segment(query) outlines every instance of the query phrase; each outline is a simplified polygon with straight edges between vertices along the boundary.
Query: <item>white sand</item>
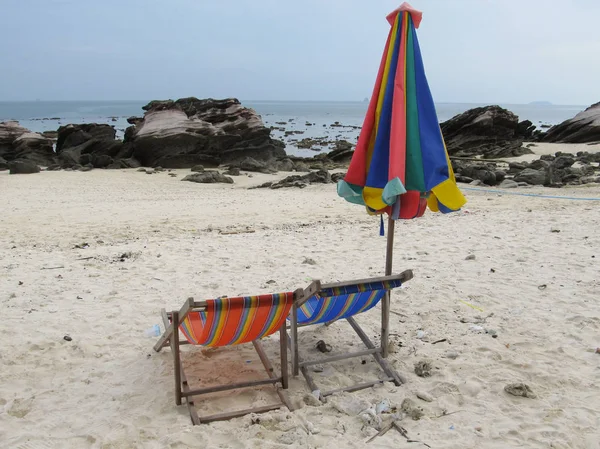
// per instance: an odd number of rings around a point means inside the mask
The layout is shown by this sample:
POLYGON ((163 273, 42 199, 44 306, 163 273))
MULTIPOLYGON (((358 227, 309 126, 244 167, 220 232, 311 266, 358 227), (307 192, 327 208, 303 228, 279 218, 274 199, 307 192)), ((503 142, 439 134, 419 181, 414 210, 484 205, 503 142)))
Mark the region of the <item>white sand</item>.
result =
MULTIPOLYGON (((379 221, 337 197, 333 185, 288 190, 245 190, 244 185, 259 184, 271 176, 238 177, 234 186, 185 183, 164 173, 148 175, 134 171, 93 171, 88 173, 58 172, 13 176, 0 172, 0 298, 3 314, 0 324, 0 447, 13 448, 313 448, 346 447, 425 448, 423 444, 409 443, 394 429, 365 446, 376 430, 363 424, 355 412, 340 412, 360 400, 372 404, 386 397, 396 407, 409 397, 421 404, 426 416, 417 422, 406 417, 401 423, 412 439, 425 442, 433 448, 600 448, 600 355, 594 352, 600 345, 599 278, 600 244, 598 203, 464 191, 470 200, 465 211, 446 216, 427 213, 424 218, 398 224, 394 263, 397 271, 412 267, 416 277, 393 295, 392 323, 393 341, 403 344, 389 359, 409 380, 401 388, 390 384, 334 398, 321 408, 303 404, 308 389, 301 377, 291 381, 290 395, 299 410, 292 413, 277 411, 262 415, 260 424, 252 424, 250 416, 193 428, 186 407, 174 405, 171 351, 153 352, 154 339, 144 337, 144 330, 159 322, 160 307, 178 308, 185 298, 294 289, 306 285, 312 277, 332 281, 383 274, 385 239, 378 235, 379 221), (503 392, 505 384, 525 381, 533 390, 537 399, 518 398, 503 392), (436 366, 432 377, 420 378, 413 373, 414 363, 427 357, 436 366), (468 320, 492 314, 482 326, 498 331, 498 338, 471 330, 468 320), (220 235, 219 230, 254 228, 255 233, 220 235), (414 393, 423 391, 434 397, 430 404, 417 399, 414 393), (425 342, 415 337, 419 328, 426 332, 425 342), (303 264, 306 256, 315 260, 317 265, 303 264), (132 252, 133 257, 119 261, 124 252, 132 252), (85 241, 89 248, 73 249, 85 241), (457 359, 443 357, 454 351, 457 359), (430 344, 446 337, 447 343, 430 344)), ((193 378, 232 380, 261 370, 251 349, 205 351, 195 347, 195 359, 185 354, 193 378)), ((322 338, 339 350, 360 347, 347 323, 337 323, 329 328, 311 327, 300 334, 304 351, 314 355, 313 343, 322 338)), ((379 376, 375 363, 346 362, 326 368, 323 386, 340 385, 361 375, 379 376)), ((514 192, 600 197, 600 186, 577 189, 527 189, 514 192)), ((261 391, 243 395, 226 395, 226 403, 243 406, 246 399, 262 405, 271 396, 261 391)), ((378 308, 359 318, 371 338, 379 332, 378 308)), ((277 336, 267 339, 266 350, 277 361, 277 336)), ((201 412, 222 410, 217 403, 197 401, 201 412)))

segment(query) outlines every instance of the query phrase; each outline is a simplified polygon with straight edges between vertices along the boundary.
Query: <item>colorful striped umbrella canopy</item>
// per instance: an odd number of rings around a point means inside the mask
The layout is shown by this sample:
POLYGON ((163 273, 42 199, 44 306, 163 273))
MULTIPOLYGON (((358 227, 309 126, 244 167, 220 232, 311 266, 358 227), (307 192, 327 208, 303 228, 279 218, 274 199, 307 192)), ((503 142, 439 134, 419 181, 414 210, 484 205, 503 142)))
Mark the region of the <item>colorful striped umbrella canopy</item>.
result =
POLYGON ((445 213, 458 210, 467 202, 458 188, 439 125, 433 99, 427 81, 416 33, 422 18, 422 13, 414 9, 407 3, 403 3, 399 8, 386 17, 391 26, 374 89, 357 145, 345 178, 338 185, 338 194, 350 202, 365 205, 370 214, 388 213, 391 219, 410 219, 421 216, 427 207, 431 210, 445 213))

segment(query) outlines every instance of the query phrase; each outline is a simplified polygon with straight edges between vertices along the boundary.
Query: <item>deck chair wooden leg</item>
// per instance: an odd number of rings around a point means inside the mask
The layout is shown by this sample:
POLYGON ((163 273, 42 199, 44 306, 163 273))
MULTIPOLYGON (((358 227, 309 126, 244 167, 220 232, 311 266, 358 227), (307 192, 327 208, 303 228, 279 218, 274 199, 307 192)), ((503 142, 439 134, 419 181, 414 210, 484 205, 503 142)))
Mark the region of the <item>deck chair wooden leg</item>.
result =
MULTIPOLYGON (((375 359, 379 364, 385 373, 390 377, 394 379, 395 385, 399 386, 406 382, 406 379, 391 368, 387 360, 383 358, 380 353, 372 353, 375 359)), ((363 342, 367 348, 371 349, 375 348, 375 346, 368 337, 362 329, 354 319, 353 317, 348 317, 346 319, 355 331, 359 337, 363 342)))
MULTIPOLYGON (((274 369, 265 352, 260 341, 258 340, 251 341, 252 342, 258 355, 266 370, 270 378, 273 379, 277 378, 274 369)), ((276 391, 281 400, 282 404, 286 406, 288 410, 293 411, 293 408, 286 393, 279 388, 278 387, 276 391)), ((280 379, 283 385, 283 377, 278 379, 280 379)))
POLYGON ((288 350, 287 337, 286 326, 285 321, 280 330, 280 351, 281 365, 282 387, 284 389, 288 389, 289 381, 288 356, 288 350))
MULTIPOLYGON (((175 401, 177 405, 181 405, 182 401, 181 380, 180 348, 179 343, 179 334, 178 336, 179 328, 174 326, 173 334, 170 339, 171 347, 173 353, 174 363, 175 389, 175 401)), ((178 323, 179 317, 178 311, 172 311, 172 323, 178 323)))
POLYGON ((390 291, 388 290, 385 294, 382 300, 381 305, 382 313, 381 336, 381 344, 382 350, 381 354, 383 358, 388 358, 389 332, 390 306, 390 291))
POLYGON ((297 320, 298 312, 297 307, 295 304, 292 308, 292 316, 290 329, 291 337, 292 364, 292 376, 299 376, 299 357, 298 334, 298 324, 297 320))

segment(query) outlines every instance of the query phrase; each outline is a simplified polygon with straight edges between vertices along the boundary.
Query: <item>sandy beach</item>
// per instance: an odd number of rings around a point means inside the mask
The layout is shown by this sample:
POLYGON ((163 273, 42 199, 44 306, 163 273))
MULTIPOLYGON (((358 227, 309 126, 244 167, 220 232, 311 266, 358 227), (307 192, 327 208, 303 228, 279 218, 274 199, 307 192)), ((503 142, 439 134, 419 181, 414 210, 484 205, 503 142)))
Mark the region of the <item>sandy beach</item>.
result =
MULTIPOLYGON (((160 322, 159 309, 179 308, 185 298, 287 291, 306 286, 313 279, 332 281, 383 275, 386 238, 379 237, 379 221, 335 195, 335 184, 311 186, 304 189, 250 190, 246 188, 287 174, 240 176, 233 185, 203 185, 179 181, 189 170, 149 175, 133 170, 96 170, 87 173, 62 171, 20 176, 0 172, 0 298, 4 313, 0 325, 0 447, 20 449, 79 448, 428 448, 600 448, 600 324, 599 306, 600 202, 518 196, 514 193, 600 198, 599 185, 557 189, 531 188, 500 192, 465 188, 469 203, 462 211, 444 216, 427 212, 423 218, 397 224, 394 271, 414 269, 415 278, 393 293, 391 332, 394 345, 390 363, 409 380, 400 388, 391 384, 333 397, 324 405, 316 406, 302 377, 292 379, 289 392, 297 410, 270 412, 253 421, 253 416, 193 427, 185 406, 174 405, 171 353, 153 351, 154 338, 145 337, 145 330, 160 322), (368 444, 364 443, 378 432, 356 415, 363 409, 386 398, 396 408, 409 397, 425 412, 420 421, 405 417, 401 422, 412 442, 393 429, 368 444), (505 385, 517 382, 527 383, 537 398, 514 397, 504 392, 505 385), (431 377, 417 377, 413 366, 425 359, 434 367, 431 377), (427 393, 433 402, 418 400, 416 393, 427 393)), ((184 361, 196 379, 230 381, 261 372, 260 362, 249 348, 207 350, 186 347, 184 361)), ((359 342, 345 322, 303 329, 300 338, 303 352, 315 356, 314 342, 322 338, 340 352, 359 342)), ((334 364, 317 377, 325 387, 380 375, 375 362, 334 364)), ((259 390, 243 394, 231 393, 197 403, 200 413, 267 402, 271 393, 259 390)), ((372 339, 379 335, 379 308, 358 317, 372 339)), ((276 334, 265 342, 266 351, 277 361, 278 341, 276 334)))

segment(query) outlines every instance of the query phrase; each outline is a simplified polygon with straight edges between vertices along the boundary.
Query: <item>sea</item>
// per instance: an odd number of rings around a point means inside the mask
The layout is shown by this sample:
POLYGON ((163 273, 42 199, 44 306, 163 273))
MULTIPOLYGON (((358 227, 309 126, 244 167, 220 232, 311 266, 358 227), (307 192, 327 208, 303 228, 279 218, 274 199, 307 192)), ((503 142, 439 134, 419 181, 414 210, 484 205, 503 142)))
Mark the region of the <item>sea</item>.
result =
MULTIPOLYGON (((292 155, 310 157, 321 151, 326 152, 333 148, 332 141, 343 139, 355 144, 368 106, 368 101, 331 102, 327 101, 263 101, 241 100, 243 105, 254 109, 262 118, 266 126, 273 127, 272 137, 283 140, 286 144, 286 152, 292 155), (296 146, 297 141, 304 138, 324 138, 324 145, 315 145, 310 149, 301 149, 296 146), (336 122, 341 126, 330 126, 336 122)), ((60 126, 72 123, 106 123, 115 127, 118 138, 122 137, 128 125, 127 118, 133 116, 143 116, 142 107, 149 101, 31 101, 29 102, 0 102, 0 121, 17 120, 23 126, 35 132, 54 131, 60 126)), ((587 107, 579 105, 522 104, 498 104, 518 115, 519 120, 529 120, 538 127, 546 127, 557 124, 572 117, 587 107)), ((487 105, 470 103, 437 103, 436 108, 439 121, 442 122, 469 109, 487 105)))

